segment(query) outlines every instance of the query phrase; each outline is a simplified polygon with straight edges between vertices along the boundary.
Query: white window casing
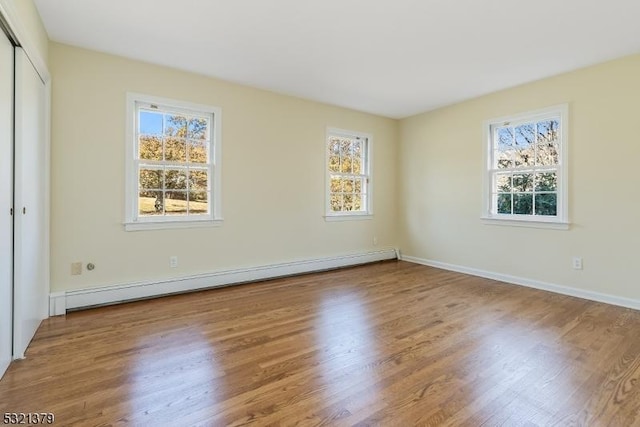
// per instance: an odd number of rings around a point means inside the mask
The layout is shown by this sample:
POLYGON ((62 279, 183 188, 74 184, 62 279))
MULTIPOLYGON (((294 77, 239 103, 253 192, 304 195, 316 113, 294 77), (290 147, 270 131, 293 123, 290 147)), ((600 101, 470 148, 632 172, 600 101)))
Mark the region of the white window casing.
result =
POLYGON ((328 128, 325 143, 325 221, 334 221, 363 220, 372 219, 373 211, 372 192, 373 188, 372 175, 372 135, 365 133, 334 128, 328 128))
POLYGON ((481 218, 485 224, 563 229, 569 229, 568 197, 568 104, 564 104, 533 111, 484 121, 483 206, 481 218))
POLYGON ((221 108, 135 93, 126 93, 126 140, 125 219, 124 226, 127 231, 218 226, 222 223, 221 188, 221 108), (140 147, 145 144, 145 156, 141 156, 140 147))

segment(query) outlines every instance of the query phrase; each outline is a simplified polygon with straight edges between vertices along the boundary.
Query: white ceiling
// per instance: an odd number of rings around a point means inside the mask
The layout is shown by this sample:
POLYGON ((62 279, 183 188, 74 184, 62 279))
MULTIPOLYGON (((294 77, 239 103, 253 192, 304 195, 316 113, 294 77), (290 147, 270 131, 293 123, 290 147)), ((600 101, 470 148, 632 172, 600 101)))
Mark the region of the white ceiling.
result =
POLYGON ((404 117, 516 85, 640 51, 640 0, 264 0, 34 0, 50 37, 55 41, 186 70, 243 84, 395 118, 404 117))

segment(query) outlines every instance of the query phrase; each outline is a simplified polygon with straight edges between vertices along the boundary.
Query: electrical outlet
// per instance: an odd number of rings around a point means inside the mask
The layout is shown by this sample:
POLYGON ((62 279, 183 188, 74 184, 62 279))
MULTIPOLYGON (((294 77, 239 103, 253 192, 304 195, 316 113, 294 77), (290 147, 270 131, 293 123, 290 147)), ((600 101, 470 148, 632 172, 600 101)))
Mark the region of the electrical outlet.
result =
POLYGON ((572 265, 573 269, 578 270, 582 270, 583 268, 583 261, 581 257, 573 257, 572 260, 572 265))
POLYGON ((82 273, 83 262, 73 262, 71 265, 71 275, 81 275, 82 273))
POLYGON ((178 265, 178 257, 176 256, 170 256, 169 260, 169 264, 170 268, 176 268, 178 265))
POLYGON ((376 246, 377 246, 378 242, 378 238, 374 236, 373 239, 373 245, 376 246))

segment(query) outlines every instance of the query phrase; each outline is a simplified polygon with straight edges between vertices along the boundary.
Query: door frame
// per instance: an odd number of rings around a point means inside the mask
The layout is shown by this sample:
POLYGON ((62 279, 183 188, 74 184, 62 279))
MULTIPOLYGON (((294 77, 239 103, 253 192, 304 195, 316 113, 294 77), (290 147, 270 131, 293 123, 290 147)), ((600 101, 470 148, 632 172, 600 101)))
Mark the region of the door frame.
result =
MULTIPOLYGON (((11 93, 7 101, 7 117, 0 118, 3 124, 0 128, 5 135, 0 136, 0 182, 7 185, 9 191, 5 194, 0 190, 0 228, 7 232, 7 239, 0 240, 0 249, 0 379, 8 367, 13 357, 13 318, 14 314, 13 305, 13 240, 14 220, 13 209, 14 187, 14 134, 13 129, 14 115, 14 75, 15 71, 14 58, 14 47, 12 41, 0 29, 0 38, 6 37, 1 41, 3 52, 7 48, 4 44, 8 45, 8 49, 11 59, 8 64, 10 69, 8 81, 3 83, 3 94, 5 83, 11 93), (6 135, 7 141, 1 141, 6 135)), ((4 106, 0 108, 4 117, 4 106)))

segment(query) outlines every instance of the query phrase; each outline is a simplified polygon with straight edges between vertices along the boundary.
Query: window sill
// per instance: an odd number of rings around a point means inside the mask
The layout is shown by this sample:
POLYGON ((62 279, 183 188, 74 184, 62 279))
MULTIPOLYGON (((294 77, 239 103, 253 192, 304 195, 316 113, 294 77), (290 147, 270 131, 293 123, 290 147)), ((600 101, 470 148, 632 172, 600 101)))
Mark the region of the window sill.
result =
POLYGON ((223 221, 222 219, 218 219, 214 220, 181 221, 166 221, 144 222, 130 222, 124 223, 125 231, 160 230, 173 229, 202 228, 217 227, 222 225, 223 221))
POLYGON ((525 219, 502 218, 492 217, 481 217, 482 223, 486 225, 509 226, 547 229, 568 230, 570 227, 570 223, 559 221, 549 221, 525 219))
POLYGON ((374 219, 372 214, 350 214, 348 215, 325 215, 324 217, 327 222, 349 221, 368 220, 374 219))

